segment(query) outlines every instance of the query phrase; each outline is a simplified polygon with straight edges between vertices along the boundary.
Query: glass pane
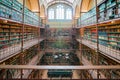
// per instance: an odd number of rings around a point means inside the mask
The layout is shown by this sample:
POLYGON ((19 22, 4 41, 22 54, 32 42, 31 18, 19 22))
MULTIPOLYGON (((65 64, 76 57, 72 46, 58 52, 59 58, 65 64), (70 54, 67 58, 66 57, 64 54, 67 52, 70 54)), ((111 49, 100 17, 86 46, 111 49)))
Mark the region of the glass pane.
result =
POLYGON ((56 19, 64 19, 64 7, 62 5, 58 5, 56 11, 56 19))
POLYGON ((67 9, 66 12, 66 19, 72 19, 72 10, 71 9, 67 9))
POLYGON ((50 9, 48 13, 48 19, 54 19, 54 10, 52 9, 50 9))

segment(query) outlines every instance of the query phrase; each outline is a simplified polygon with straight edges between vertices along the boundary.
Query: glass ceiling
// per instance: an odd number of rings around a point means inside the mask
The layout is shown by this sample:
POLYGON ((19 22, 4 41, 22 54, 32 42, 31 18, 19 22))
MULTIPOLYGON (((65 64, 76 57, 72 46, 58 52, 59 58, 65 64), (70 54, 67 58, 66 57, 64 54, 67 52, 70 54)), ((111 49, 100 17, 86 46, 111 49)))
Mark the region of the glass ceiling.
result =
MULTIPOLYGON (((60 0, 46 0, 47 4, 48 3, 52 1, 62 1, 60 0)), ((76 0, 63 0, 66 1, 70 1, 68 2, 72 3, 76 0)))

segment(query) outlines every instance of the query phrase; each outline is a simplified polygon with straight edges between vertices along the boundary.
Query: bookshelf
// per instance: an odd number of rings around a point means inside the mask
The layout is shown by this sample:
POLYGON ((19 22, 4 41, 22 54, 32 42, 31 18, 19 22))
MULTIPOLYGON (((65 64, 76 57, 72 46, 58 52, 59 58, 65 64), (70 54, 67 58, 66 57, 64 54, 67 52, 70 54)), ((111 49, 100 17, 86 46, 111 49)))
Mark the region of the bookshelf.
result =
MULTIPOLYGON (((42 40, 38 38, 39 34, 38 30, 40 30, 40 28, 34 26, 26 25, 24 27, 24 34, 22 32, 22 25, 20 24, 12 24, 8 22, 9 23, 0 23, 0 62, 1 62, 9 58, 10 57, 14 56, 19 53, 20 53, 22 46, 22 35, 24 35, 23 39, 24 40, 23 43, 23 49, 26 50, 24 49, 29 49, 30 47, 35 45, 39 43, 37 42, 41 42, 43 39, 42 40)), ((41 29, 44 31, 44 28, 41 29)))
MULTIPOLYGON (((35 56, 38 56, 39 52, 38 54, 38 49, 37 49, 39 45, 34 45, 36 46, 33 46, 30 48, 24 51, 23 53, 15 55, 16 56, 12 57, 5 61, 3 62, 7 65, 28 65, 26 64, 31 65, 29 64, 33 65, 31 64, 37 64, 37 62, 36 62, 38 59, 39 58, 35 56), (23 54, 23 57, 21 57, 21 54, 23 54), (23 58, 24 62, 22 62, 22 58, 23 58)), ((9 72, 10 70, 10 74, 12 78, 19 78, 20 76, 20 70, 10 69, 9 72)), ((0 73, 0 78, 5 76, 5 75, 7 72, 7 70, 0 70, 1 74, 0 73)), ((24 73, 24 75, 26 74, 28 73, 24 73)))
POLYGON ((96 22, 96 12, 95 14, 96 10, 95 7, 94 8, 90 10, 86 13, 81 16, 78 20, 78 25, 80 26, 81 23, 81 27, 82 26, 89 25, 91 24, 95 24, 96 22), (82 23, 79 22, 81 21, 82 23), (80 19, 81 17, 81 20, 80 19))
POLYGON ((28 64, 32 58, 36 56, 38 53, 37 49, 37 45, 34 46, 30 48, 24 52, 24 64, 28 64))
MULTIPOLYGON (((22 18, 23 14, 22 10, 23 12, 23 5, 16 0, 0 0, 0 17, 7 19, 13 20, 18 22, 22 23, 22 18)), ((35 26, 40 26, 40 24, 42 20, 40 17, 33 12, 27 8, 25 6, 24 13, 24 18, 25 24, 27 24, 35 26), (39 18, 40 18, 40 22, 39 22, 39 18)))
POLYGON ((47 37, 47 33, 44 32, 46 32, 44 28, 42 28, 40 29, 40 33, 41 37, 40 35, 41 38, 45 38, 46 35, 47 37))
POLYGON ((113 25, 107 26, 99 27, 99 32, 100 32, 103 34, 99 36, 100 41, 105 42, 104 45, 111 48, 115 49, 119 51, 120 49, 120 25, 119 24, 113 25), (102 37, 101 38, 101 36, 102 36, 102 37))
MULTIPOLYGON (((97 5, 98 17, 98 24, 96 24, 96 19, 93 18, 95 17, 91 15, 91 18, 89 14, 93 13, 93 11, 95 16, 96 16, 96 12, 95 9, 94 11, 95 7, 90 10, 86 13, 81 16, 78 20, 78 28, 76 28, 80 30, 80 35, 77 31, 77 33, 81 36, 82 40, 81 42, 87 46, 88 46, 92 49, 96 50, 99 49, 98 51, 103 54, 107 56, 116 61, 119 61, 120 59, 119 54, 120 56, 120 36, 119 38, 120 34, 120 19, 119 15, 120 9, 119 9, 120 4, 120 0, 107 0, 103 1, 99 4, 97 5), (98 42, 97 39, 97 32, 98 34, 98 42), (95 23, 93 23, 93 20, 95 20, 95 23), (80 20, 81 18, 81 22, 80 24, 80 20)), ((80 43, 80 38, 78 38, 79 40, 80 43)))
MULTIPOLYGON (((96 10, 95 12, 94 8, 93 8, 86 13, 81 16, 78 20, 77 27, 77 35, 78 33, 80 37, 77 37, 76 40, 80 43, 79 45, 79 49, 81 53, 82 51, 82 56, 79 57, 82 59, 81 57, 84 57, 83 59, 83 63, 84 63, 84 59, 85 58, 93 65, 97 64, 102 65, 116 65, 120 64, 120 30, 120 0, 104 0, 99 4, 97 5, 97 9, 98 13, 98 20, 96 20, 97 18, 95 18, 96 16, 96 10), (93 12, 95 13, 93 16, 91 15, 91 18, 89 14, 91 14, 93 12), (99 61, 97 63, 97 59, 98 57, 99 61), (99 21, 98 22, 98 23, 95 22, 99 21)), ((115 70, 110 71, 108 70, 102 70, 100 71, 106 78, 110 78, 110 73, 112 74, 111 77, 111 79, 119 78, 120 74, 120 72, 115 70)))
POLYGON ((41 34, 39 34, 39 31, 42 30, 44 31, 45 28, 41 25, 43 25, 41 22, 41 18, 30 10, 29 9, 25 7, 24 12, 25 12, 24 15, 24 23, 22 23, 23 14, 22 10, 23 12, 23 5, 16 0, 0 0, 0 62, 4 61, 5 60, 9 58, 7 57, 11 57, 14 56, 19 53, 20 53, 22 48, 23 48, 23 50, 30 48, 30 47, 36 45, 38 42, 43 41, 39 39, 39 35, 43 35, 43 33, 41 34), (23 26, 24 24, 24 28, 23 26))
MULTIPOLYGON (((82 52, 84 60, 90 61, 88 62, 92 64, 92 65, 96 65, 96 60, 97 54, 95 50, 93 50, 85 45, 83 43, 82 46, 82 52)), ((99 64, 102 65, 116 65, 120 64, 120 63, 118 63, 115 61, 101 54, 99 56, 99 64)), ((101 72, 107 79, 110 78, 110 73, 109 75, 110 71, 112 75, 111 76, 112 79, 117 78, 119 78, 120 74, 120 72, 115 70, 110 70, 112 71, 108 70, 100 70, 100 74, 101 72), (107 74, 107 75, 106 76, 106 74, 107 74)), ((83 61, 83 63, 84 63, 84 62, 83 61)))
MULTIPOLYGON (((120 1, 118 0, 108 0, 104 1, 97 5, 98 11, 98 22, 100 23, 101 22, 108 21, 108 20, 120 18, 120 1)), ((81 16, 78 20, 77 22, 78 28, 81 24, 81 27, 83 27, 96 24, 96 11, 94 6, 93 8, 86 13, 81 16)))
POLYGON ((44 40, 39 44, 40 46, 40 50, 44 50, 45 48, 45 40, 44 40))
POLYGON ((3 49, 13 45, 13 44, 17 44, 20 43, 21 39, 21 33, 20 35, 21 31, 21 28, 18 26, 14 26, 4 25, 0 25, 0 41, 1 45, 0 43, 0 49, 3 49))
MULTIPOLYGON (((111 48, 117 50, 119 53, 120 49, 120 25, 118 24, 112 24, 104 26, 99 26, 98 29, 98 35, 99 45, 103 45, 103 46, 111 48)), ((84 29, 84 34, 83 39, 88 40, 94 43, 96 43, 97 39, 96 34, 97 36, 96 30, 94 26, 90 26, 90 27, 84 29)))

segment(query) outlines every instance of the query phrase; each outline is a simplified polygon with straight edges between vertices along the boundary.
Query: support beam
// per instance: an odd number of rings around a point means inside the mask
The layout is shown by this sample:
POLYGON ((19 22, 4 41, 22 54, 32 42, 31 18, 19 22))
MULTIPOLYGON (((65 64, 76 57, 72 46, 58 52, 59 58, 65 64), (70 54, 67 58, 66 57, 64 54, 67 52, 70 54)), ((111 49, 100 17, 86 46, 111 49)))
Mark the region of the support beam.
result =
MULTIPOLYGON (((98 15, 99 15, 98 11, 97 0, 94 0, 95 4, 96 12, 96 34, 97 40, 96 44, 97 42, 96 48, 97 46, 96 54, 97 52, 97 59, 96 57, 97 61, 97 65, 99 65, 99 41, 98 28, 98 15)), ((99 70, 97 70, 97 79, 99 79, 99 70)))
MULTIPOLYGON (((23 4, 22 17, 22 25, 23 23, 22 28, 22 37, 21 48, 21 52, 22 52, 20 56, 21 60, 21 64, 24 64, 24 57, 23 59, 24 55, 23 53, 24 51, 24 33, 25 23, 24 25, 25 19, 24 21, 25 14, 24 16, 25 9, 24 11, 25 7, 25 2, 26 4, 25 0, 23 0, 23 4)), ((20 78, 22 79, 23 77, 22 73, 23 75, 23 70, 21 68, 21 74, 20 78)))
POLYGON ((103 66, 104 65, 98 66, 89 66, 91 65, 83 66, 52 66, 48 65, 50 66, 43 65, 45 66, 41 65, 36 66, 38 65, 0 65, 0 69, 22 69, 26 70, 24 69, 30 70, 28 69, 33 69, 38 70, 36 69, 40 70, 51 69, 65 69, 78 70, 103 70, 101 69, 110 70, 115 70, 120 69, 120 65, 117 65, 113 66, 115 65, 103 66))

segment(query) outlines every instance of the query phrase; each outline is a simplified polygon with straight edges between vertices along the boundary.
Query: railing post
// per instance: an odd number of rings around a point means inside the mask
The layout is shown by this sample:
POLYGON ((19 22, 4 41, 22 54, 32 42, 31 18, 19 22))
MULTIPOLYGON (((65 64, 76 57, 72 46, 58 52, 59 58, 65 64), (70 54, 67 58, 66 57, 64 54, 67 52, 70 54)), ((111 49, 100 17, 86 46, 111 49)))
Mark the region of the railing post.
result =
MULTIPOLYGON (((98 27, 98 11, 97 0, 93 0, 95 1, 96 14, 96 33, 97 43, 96 41, 97 45, 97 51, 96 49, 97 57, 97 65, 99 65, 99 40, 98 27)), ((99 79, 99 70, 97 70, 97 79, 99 79)))
POLYGON ((110 69, 109 71, 110 79, 112 79, 112 70, 110 69))
POLYGON ((23 0, 23 4, 22 17, 22 40, 21 47, 21 51, 23 51, 24 38, 24 14, 25 4, 25 0, 23 0))
MULTIPOLYGON (((25 63, 24 62, 23 56, 23 52, 24 44, 23 46, 24 42, 24 14, 25 4, 25 0, 23 0, 23 4, 22 17, 22 36, 21 49, 21 53, 22 51, 21 56, 21 64, 25 63)), ((20 74, 21 72, 20 76, 21 80, 22 80, 23 76, 23 71, 24 70, 20 69, 20 74)))
POLYGON ((20 73, 20 79, 22 80, 23 78, 23 70, 21 68, 20 71, 21 75, 20 73))
MULTIPOLYGON (((80 47, 80 53, 81 55, 80 54, 81 62, 82 62, 82 57, 83 55, 82 55, 82 35, 80 34, 80 45, 79 46, 80 47)), ((81 25, 82 17, 81 16, 82 16, 82 2, 83 2, 83 0, 81 0, 81 6, 80 6, 80 27, 82 27, 82 24, 81 25)), ((79 31, 81 31, 80 29, 79 31)), ((81 28, 80 28, 81 29, 81 28)), ((81 33, 81 32, 80 32, 81 33)))
POLYGON ((40 32, 40 27, 41 27, 40 23, 41 25, 40 20, 40 12, 41 8, 40 10, 40 4, 39 0, 38 1, 38 6, 39 4, 38 9, 39 20, 38 33, 38 58, 40 61, 40 39, 41 37, 40 32))
POLYGON ((8 68, 6 76, 8 77, 5 79, 9 79, 9 78, 8 74, 9 76, 9 70, 8 68))
POLYGON ((21 53, 22 51, 21 56, 21 64, 23 64, 23 50, 24 38, 24 14, 25 4, 25 0, 23 0, 23 4, 22 17, 22 35, 21 48, 21 53))

